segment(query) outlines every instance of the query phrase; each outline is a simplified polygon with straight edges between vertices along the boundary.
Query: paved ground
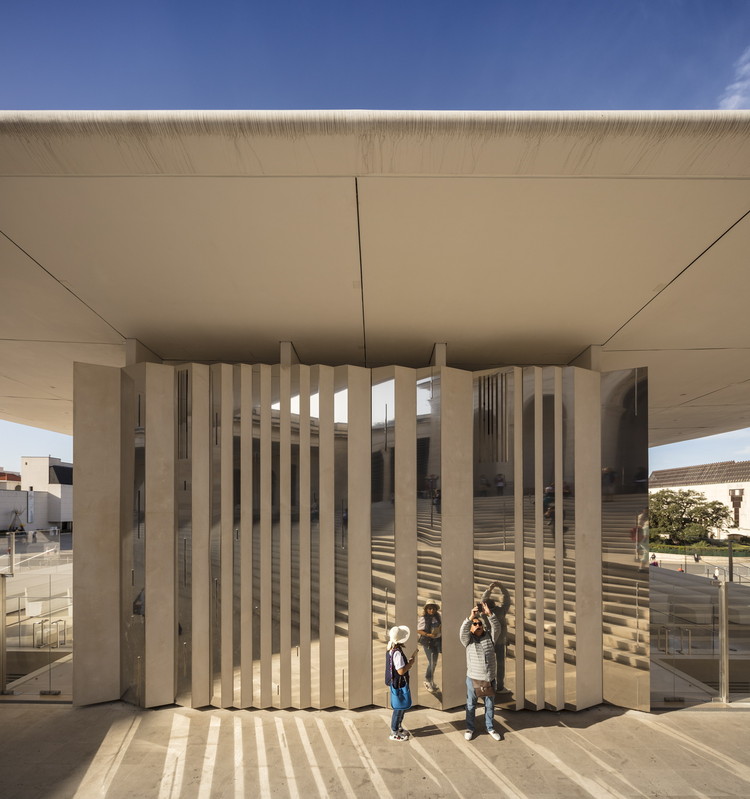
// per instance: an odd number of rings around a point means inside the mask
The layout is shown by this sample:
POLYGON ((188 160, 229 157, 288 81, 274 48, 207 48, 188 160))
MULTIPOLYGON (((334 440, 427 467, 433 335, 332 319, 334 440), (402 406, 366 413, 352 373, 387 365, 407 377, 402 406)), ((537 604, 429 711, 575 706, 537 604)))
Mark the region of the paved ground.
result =
POLYGON ((483 733, 470 743, 464 740, 462 711, 449 713, 421 709, 408 712, 405 720, 415 736, 407 744, 388 741, 388 711, 248 711, 165 709, 144 712, 121 702, 85 708, 66 705, 0 704, 0 795, 5 799, 92 797, 186 797, 340 797, 442 797, 534 799, 573 797, 616 799, 635 797, 750 797, 750 708, 714 706, 652 714, 601 707, 578 713, 528 712, 505 714, 500 725, 505 739, 498 743, 483 733))

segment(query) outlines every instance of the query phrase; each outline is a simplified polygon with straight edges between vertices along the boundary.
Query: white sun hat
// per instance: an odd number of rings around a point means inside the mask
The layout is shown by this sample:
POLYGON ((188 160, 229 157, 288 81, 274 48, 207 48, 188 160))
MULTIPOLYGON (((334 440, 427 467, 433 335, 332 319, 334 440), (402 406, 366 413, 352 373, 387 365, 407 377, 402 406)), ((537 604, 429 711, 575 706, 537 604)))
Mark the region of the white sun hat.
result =
POLYGON ((404 643, 410 637, 410 629, 406 626, 402 625, 392 627, 389 632, 389 649, 395 645, 404 643))

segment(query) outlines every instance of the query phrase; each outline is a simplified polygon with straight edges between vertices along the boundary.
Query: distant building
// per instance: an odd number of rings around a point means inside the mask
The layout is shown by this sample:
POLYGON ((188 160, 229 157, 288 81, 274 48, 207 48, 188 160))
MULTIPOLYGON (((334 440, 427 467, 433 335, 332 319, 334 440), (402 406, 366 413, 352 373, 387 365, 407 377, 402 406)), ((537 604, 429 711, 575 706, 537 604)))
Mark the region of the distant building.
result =
POLYGON ((50 456, 36 457, 22 457, 22 469, 20 474, 5 472, 0 473, 14 475, 16 480, 5 481, 16 490, 10 491, 0 491, 0 530, 6 530, 20 522, 26 530, 48 529, 54 527, 63 530, 72 530, 72 485, 73 469, 72 464, 50 456))
POLYGON ((750 535, 750 461, 728 461, 724 462, 653 471, 649 479, 649 493, 665 489, 676 490, 694 490, 703 493, 709 501, 717 500, 728 506, 733 515, 734 525, 722 533, 721 537, 736 535, 750 535))
POLYGON ((21 481, 21 477, 20 473, 7 471, 0 467, 0 490, 15 490, 20 489, 21 481))

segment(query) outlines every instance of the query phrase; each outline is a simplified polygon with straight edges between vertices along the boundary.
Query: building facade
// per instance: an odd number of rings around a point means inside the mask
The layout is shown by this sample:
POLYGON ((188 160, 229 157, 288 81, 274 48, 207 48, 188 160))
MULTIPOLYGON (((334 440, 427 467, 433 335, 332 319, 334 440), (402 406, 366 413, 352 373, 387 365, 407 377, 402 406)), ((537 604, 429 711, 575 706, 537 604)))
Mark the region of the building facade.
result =
POLYGON ((704 494, 708 501, 719 501, 726 505, 731 513, 731 520, 727 528, 716 532, 722 538, 733 535, 750 536, 750 461, 728 461, 655 471, 649 477, 649 487, 652 492, 666 489, 675 490, 693 490, 704 494))
POLYGON ((8 529, 22 524, 24 529, 29 531, 53 528, 68 531, 72 529, 73 509, 73 464, 51 456, 24 456, 22 460, 22 468, 12 493, 0 494, 0 529, 8 529))

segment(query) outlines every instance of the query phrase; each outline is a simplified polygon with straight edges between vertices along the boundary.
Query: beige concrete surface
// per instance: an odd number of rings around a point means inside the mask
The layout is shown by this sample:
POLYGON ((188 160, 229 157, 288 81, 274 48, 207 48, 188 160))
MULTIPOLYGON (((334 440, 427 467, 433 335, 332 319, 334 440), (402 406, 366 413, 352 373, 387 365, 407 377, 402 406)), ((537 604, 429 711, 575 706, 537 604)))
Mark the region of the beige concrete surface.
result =
POLYGON ((436 341, 444 345, 443 363, 470 369, 499 364, 570 364, 593 345, 599 370, 648 367, 651 446, 750 426, 749 326, 745 323, 750 271, 743 268, 750 243, 748 184, 750 177, 750 110, 696 111, 43 111, 0 111, 0 192, 10 200, 4 204, 0 250, 6 303, 0 347, 0 413, 4 419, 70 433, 73 361, 120 367, 138 351, 169 361, 274 363, 282 341, 292 343, 301 363, 427 366, 436 341))
POLYGON ((388 741, 389 711, 261 711, 197 710, 173 707, 146 711, 119 702, 83 708, 18 704, 0 706, 0 795, 5 799, 216 797, 428 797, 508 797, 512 799, 663 797, 747 797, 750 793, 750 707, 709 706, 654 715, 602 706, 577 713, 517 712, 495 720, 505 739, 497 743, 482 732, 470 743, 463 739, 463 711, 445 712, 422 709, 409 711, 404 721, 414 737, 406 743, 388 741))

